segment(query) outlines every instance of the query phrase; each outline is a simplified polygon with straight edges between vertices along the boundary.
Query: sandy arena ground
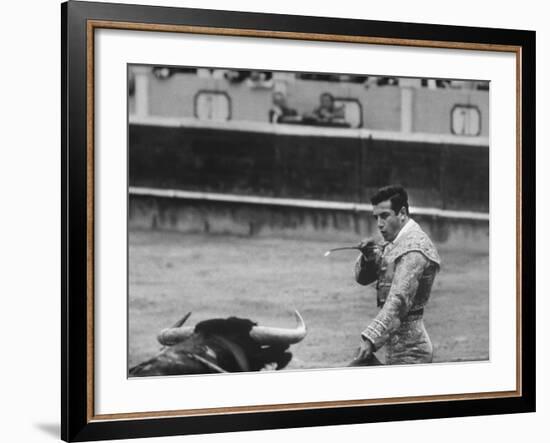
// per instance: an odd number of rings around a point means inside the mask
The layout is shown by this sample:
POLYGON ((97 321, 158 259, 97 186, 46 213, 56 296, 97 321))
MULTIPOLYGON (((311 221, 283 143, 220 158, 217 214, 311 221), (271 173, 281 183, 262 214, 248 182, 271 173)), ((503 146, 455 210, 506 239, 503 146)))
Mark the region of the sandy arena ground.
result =
MULTIPOLYGON (((153 231, 130 231, 129 239, 129 366, 134 365, 156 354, 160 347, 156 340, 157 333, 189 312, 193 313, 187 324, 193 324, 209 318, 234 316, 247 317, 261 324, 290 327, 294 325, 293 310, 298 309, 307 323, 308 335, 304 341, 291 347, 294 356, 288 368, 321 368, 345 366, 354 356, 361 331, 376 314, 375 288, 359 286, 353 279, 353 266, 356 256, 355 250, 331 254, 328 258, 322 256, 327 249, 342 245, 327 241, 303 241, 292 239, 241 237, 228 235, 208 235, 153 231)), ((425 324, 434 344, 434 362, 478 360, 486 360, 489 356, 489 254, 448 248, 438 245, 443 265, 435 282, 431 299, 425 311, 425 324)))

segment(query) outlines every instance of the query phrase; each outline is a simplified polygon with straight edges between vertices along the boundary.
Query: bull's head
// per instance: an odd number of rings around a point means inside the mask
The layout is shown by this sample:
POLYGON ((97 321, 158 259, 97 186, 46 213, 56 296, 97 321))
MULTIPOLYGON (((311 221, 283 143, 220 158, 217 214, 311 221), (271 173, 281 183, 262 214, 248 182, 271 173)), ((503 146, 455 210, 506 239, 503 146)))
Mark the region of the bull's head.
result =
MULTIPOLYGON (((291 329, 274 327, 260 326, 253 323, 249 333, 250 338, 261 345, 288 345, 300 342, 305 337, 307 332, 305 323, 299 312, 295 310, 295 315, 297 323, 296 328, 291 329)), ((192 313, 188 313, 172 327, 164 329, 160 332, 157 338, 160 344, 166 346, 170 346, 183 341, 191 336, 195 332, 196 328, 200 331, 206 322, 216 322, 231 321, 231 319, 239 320, 235 317, 231 317, 226 320, 209 320, 198 324, 197 327, 193 326, 182 326, 192 313)))
POLYGON ((194 326, 183 326, 190 314, 185 316, 172 327, 162 330, 158 336, 158 340, 165 348, 154 358, 130 369, 130 376, 171 375, 197 373, 220 372, 258 371, 270 364, 276 364, 276 369, 283 369, 292 358, 292 354, 286 351, 289 346, 302 340, 306 334, 306 326, 299 312, 295 311, 297 326, 293 328, 284 328, 261 326, 247 319, 232 317, 225 319, 215 319, 203 321, 194 326))

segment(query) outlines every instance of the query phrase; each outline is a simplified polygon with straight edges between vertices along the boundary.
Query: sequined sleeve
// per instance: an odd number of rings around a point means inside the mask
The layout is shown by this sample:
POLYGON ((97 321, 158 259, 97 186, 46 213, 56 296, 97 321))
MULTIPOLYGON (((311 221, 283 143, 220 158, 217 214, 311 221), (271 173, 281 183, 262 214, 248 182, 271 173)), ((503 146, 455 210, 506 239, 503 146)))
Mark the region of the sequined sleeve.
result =
POLYGON ((402 319, 406 317, 413 302, 419 283, 420 279, 429 263, 428 259, 420 252, 409 252, 398 259, 396 263, 395 271, 390 290, 387 298, 383 306, 375 318, 361 334, 364 339, 367 339, 374 344, 375 349, 379 349, 387 341, 389 333, 393 330, 399 327, 402 319))

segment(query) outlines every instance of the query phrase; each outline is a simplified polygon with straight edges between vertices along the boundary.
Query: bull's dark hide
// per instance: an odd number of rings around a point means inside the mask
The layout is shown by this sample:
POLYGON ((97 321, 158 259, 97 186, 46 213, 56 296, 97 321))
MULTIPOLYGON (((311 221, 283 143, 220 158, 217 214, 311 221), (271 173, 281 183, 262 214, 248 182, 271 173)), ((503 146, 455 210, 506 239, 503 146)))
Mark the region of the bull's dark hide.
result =
POLYGON ((156 356, 128 370, 130 376, 156 376, 190 374, 199 374, 221 372, 214 368, 218 367, 228 372, 258 371, 271 364, 275 364, 277 369, 283 369, 292 358, 292 354, 286 351, 289 345, 263 346, 250 339, 249 332, 257 324, 250 320, 233 317, 225 319, 213 319, 204 321, 197 324, 193 334, 184 341, 165 348, 156 356), (206 364, 203 360, 207 360, 211 365, 206 364))
POLYGON ((248 319, 243 319, 236 317, 230 317, 226 319, 212 319, 199 322, 195 327, 195 333, 202 333, 206 335, 210 335, 214 334, 219 335, 227 335, 231 334, 249 337, 250 329, 258 324, 248 319))

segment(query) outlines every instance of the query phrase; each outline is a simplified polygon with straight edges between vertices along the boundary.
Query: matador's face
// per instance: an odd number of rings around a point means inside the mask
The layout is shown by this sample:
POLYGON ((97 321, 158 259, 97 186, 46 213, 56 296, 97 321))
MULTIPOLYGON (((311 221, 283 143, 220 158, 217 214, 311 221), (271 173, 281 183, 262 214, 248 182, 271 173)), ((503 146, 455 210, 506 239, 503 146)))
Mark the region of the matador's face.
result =
POLYGON ((391 207, 391 202, 387 200, 376 204, 373 209, 373 214, 377 222, 377 226, 384 240, 391 242, 395 239, 399 232, 406 223, 407 219, 405 208, 403 208, 396 214, 394 210, 391 207))

